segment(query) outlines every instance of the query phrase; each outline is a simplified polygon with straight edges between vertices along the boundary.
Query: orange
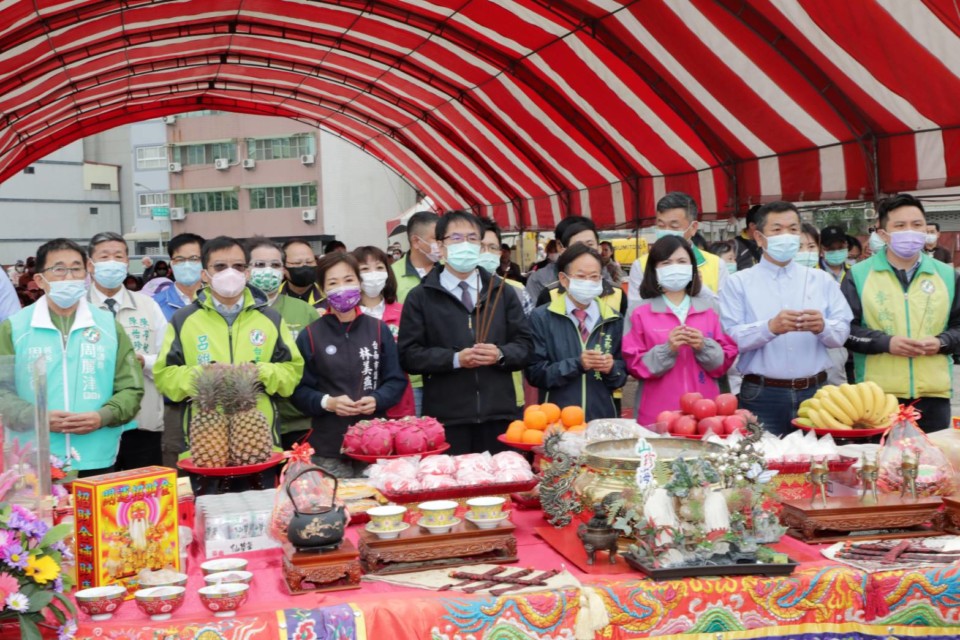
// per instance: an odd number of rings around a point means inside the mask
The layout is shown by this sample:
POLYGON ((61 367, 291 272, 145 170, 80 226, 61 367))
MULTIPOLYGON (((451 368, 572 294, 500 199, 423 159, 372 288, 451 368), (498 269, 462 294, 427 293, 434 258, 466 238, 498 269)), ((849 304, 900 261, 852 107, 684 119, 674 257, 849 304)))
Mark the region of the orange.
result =
POLYGON ((530 405, 525 408, 524 413, 524 420, 525 420, 528 413, 534 411, 540 411, 541 409, 540 405, 530 405))
POLYGON ((560 420, 561 410, 558 405, 551 403, 544 403, 540 405, 540 410, 546 414, 549 423, 554 423, 560 420))
POLYGON ((576 425, 568 428, 567 431, 570 432, 582 432, 586 430, 586 424, 579 424, 581 425, 576 425))
POLYGON ((523 421, 517 420, 511 422, 505 433, 505 439, 511 442, 522 442, 522 435, 526 427, 523 421))
POLYGON ((532 411, 528 410, 525 413, 524 423, 528 429, 535 429, 541 431, 545 430, 547 427, 547 419, 545 414, 540 410, 532 411))
POLYGON ((544 435, 543 431, 532 429, 528 429, 523 432, 522 438, 522 442, 526 444, 542 444, 543 442, 544 435))
POLYGON ((585 419, 584 412, 581 407, 573 405, 564 408, 561 413, 561 419, 565 427, 570 428, 584 423, 585 419))

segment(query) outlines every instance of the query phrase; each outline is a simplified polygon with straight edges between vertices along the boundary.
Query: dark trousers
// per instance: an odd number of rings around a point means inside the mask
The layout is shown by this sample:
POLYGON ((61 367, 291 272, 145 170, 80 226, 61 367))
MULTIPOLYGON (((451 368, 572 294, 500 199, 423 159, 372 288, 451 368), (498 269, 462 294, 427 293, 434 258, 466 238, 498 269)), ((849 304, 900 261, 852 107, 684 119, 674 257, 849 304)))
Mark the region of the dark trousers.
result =
POLYGON ((154 432, 135 429, 122 433, 115 469, 121 471, 151 466, 163 465, 162 444, 162 432, 154 432))
POLYGON ((917 399, 909 399, 899 398, 898 402, 904 405, 914 404, 915 409, 922 415, 917 424, 924 432, 929 433, 945 429, 951 426, 951 407, 949 398, 937 398, 926 397, 917 399))
POLYGON ((784 436, 796 430, 790 422, 796 417, 799 406, 804 400, 811 398, 822 385, 813 386, 803 390, 794 390, 787 388, 773 387, 743 380, 739 396, 740 400, 740 407, 753 412, 767 431, 779 437, 784 436))
POLYGON ((114 466, 110 466, 112 467, 108 467, 97 469, 82 470, 78 471, 78 478, 86 478, 105 474, 112 473, 116 470, 114 466))
MULTIPOLYGON (((164 430, 161 438, 162 466, 177 469, 177 464, 180 454, 186 451, 186 441, 181 420, 181 413, 179 405, 164 404, 164 430)), ((178 470, 178 475, 183 476, 186 474, 178 470)))
POLYGON ((449 425, 445 427, 446 440, 452 446, 446 453, 450 455, 459 455, 469 453, 481 453, 487 450, 492 454, 507 450, 509 448, 497 440, 497 436, 505 433, 510 420, 503 420, 479 424, 449 425))

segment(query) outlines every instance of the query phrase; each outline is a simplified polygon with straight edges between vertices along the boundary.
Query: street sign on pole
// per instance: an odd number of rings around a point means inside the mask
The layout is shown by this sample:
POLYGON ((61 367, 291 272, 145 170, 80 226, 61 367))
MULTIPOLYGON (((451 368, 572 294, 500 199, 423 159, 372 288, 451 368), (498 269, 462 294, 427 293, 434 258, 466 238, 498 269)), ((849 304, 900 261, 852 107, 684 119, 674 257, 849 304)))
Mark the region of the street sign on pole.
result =
POLYGON ((169 207, 165 206, 159 207, 151 207, 151 214, 153 219, 169 219, 169 207))

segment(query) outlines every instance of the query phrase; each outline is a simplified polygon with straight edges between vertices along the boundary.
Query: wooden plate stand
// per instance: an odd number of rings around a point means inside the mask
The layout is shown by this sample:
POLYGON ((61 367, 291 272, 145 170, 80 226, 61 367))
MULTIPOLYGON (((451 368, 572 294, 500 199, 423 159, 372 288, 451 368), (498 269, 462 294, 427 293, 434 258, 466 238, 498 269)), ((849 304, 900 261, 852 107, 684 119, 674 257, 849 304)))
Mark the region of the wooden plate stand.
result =
POLYGON ((497 528, 484 530, 465 520, 445 534, 432 534, 414 523, 395 540, 382 540, 364 529, 359 535, 359 548, 361 565, 365 573, 376 574, 390 574, 473 564, 517 562, 515 527, 508 519, 497 528))
POLYGON ((355 589, 360 589, 361 570, 358 551, 350 540, 344 539, 340 547, 336 550, 325 552, 301 552, 288 545, 284 546, 283 564, 285 583, 289 592, 293 595, 306 593, 355 589))
POLYGON ((826 497, 827 506, 823 507, 819 499, 811 505, 810 499, 788 501, 784 502, 780 520, 789 528, 788 534, 807 542, 820 543, 843 541, 860 538, 881 539, 924 537, 942 535, 944 529, 943 516, 939 511, 943 500, 937 496, 917 499, 901 498, 894 494, 881 494, 877 505, 864 505, 857 496, 826 497), (865 533, 891 529, 889 533, 865 533))

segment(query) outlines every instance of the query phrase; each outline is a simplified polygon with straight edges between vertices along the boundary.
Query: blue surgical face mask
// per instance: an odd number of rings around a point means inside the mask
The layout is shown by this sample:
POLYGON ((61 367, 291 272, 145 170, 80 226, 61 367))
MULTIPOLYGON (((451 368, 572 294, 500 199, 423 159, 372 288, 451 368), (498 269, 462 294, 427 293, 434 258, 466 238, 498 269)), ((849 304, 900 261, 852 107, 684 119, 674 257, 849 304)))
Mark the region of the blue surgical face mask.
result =
POLYGON ((191 286, 197 283, 200 279, 202 268, 200 262, 191 262, 187 261, 180 264, 178 263, 173 265, 173 272, 177 282, 186 286, 191 286))
POLYGON ((728 273, 732 274, 737 272, 738 268, 737 269, 737 264, 734 262, 726 262, 726 267, 728 271, 728 273))
POLYGON ((460 273, 468 273, 473 271, 478 265, 480 258, 480 245, 464 241, 456 244, 447 245, 447 252, 446 263, 454 270, 460 273))
POLYGON ((94 263, 94 280, 101 286, 109 290, 115 289, 121 286, 127 275, 127 264, 116 261, 103 261, 94 263))
POLYGON ((876 231, 871 233, 868 242, 872 253, 878 253, 884 250, 886 246, 886 243, 879 236, 876 231))
POLYGON ((791 261, 799 251, 800 240, 800 236, 793 234, 787 233, 770 237, 764 236, 767 240, 767 245, 765 252, 774 260, 778 262, 785 263, 791 261))
POLYGON ((819 254, 814 251, 803 251, 795 254, 794 262, 802 266, 813 268, 816 267, 819 261, 819 254))
POLYGON ((670 236, 685 237, 685 233, 690 229, 691 224, 686 228, 681 230, 669 229, 655 228, 655 239, 658 240, 664 237, 670 236))
POLYGON ((86 295, 87 289, 85 280, 65 280, 63 281, 47 281, 50 286, 49 296, 56 306, 62 309, 69 309, 79 302, 86 295))
POLYGON ((581 279, 569 278, 569 284, 565 288, 570 297, 579 304, 586 305, 602 294, 603 288, 602 281, 596 281, 581 279))
POLYGON ((495 274, 500 264, 500 258, 499 254, 485 253, 481 253, 478 260, 478 266, 482 268, 490 274, 495 274))
POLYGON ((683 290, 688 286, 692 279, 693 266, 689 264, 670 264, 656 269, 658 283, 664 291, 669 291, 674 292, 683 290))
POLYGON ((847 249, 839 249, 837 250, 826 251, 824 254, 824 258, 828 265, 836 267, 845 264, 848 253, 847 249))

